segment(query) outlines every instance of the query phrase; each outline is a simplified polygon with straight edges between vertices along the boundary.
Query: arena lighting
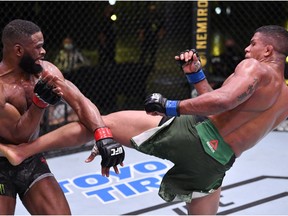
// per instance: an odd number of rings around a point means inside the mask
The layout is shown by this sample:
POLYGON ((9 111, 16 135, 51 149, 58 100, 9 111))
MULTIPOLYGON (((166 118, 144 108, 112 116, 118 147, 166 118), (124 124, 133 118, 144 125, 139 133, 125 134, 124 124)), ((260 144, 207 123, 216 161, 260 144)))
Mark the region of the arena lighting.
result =
POLYGON ((231 14, 231 8, 228 6, 226 9, 226 14, 229 15, 231 14))
POLYGON ((116 4, 116 0, 109 0, 109 4, 111 5, 115 5, 116 4))
POLYGON ((116 21, 117 19, 117 18, 116 14, 112 14, 114 15, 111 15, 110 19, 113 21, 116 21))
POLYGON ((215 56, 220 56, 221 52, 221 37, 219 33, 216 33, 214 37, 213 36, 212 49, 212 55, 215 56))
POLYGON ((220 13, 221 15, 221 11, 222 11, 220 7, 216 7, 215 9, 215 13, 219 15, 220 13))

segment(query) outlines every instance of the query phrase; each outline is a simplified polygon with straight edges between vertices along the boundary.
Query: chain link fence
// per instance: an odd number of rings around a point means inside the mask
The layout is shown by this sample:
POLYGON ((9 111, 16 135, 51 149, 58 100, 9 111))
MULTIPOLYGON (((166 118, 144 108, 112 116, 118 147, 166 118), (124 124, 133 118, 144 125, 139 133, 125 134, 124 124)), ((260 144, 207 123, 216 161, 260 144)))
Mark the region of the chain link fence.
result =
MULTIPOLYGON (((235 66, 244 56, 244 49, 249 43, 255 29, 263 25, 275 24, 288 27, 288 1, 249 1, 245 2, 225 1, 200 1, 147 1, 118 1, 112 6, 106 1, 84 1, 48 2, 40 1, 30 2, 14 1, 0 2, 1 21, 0 19, 1 30, 10 21, 17 18, 30 20, 38 24, 44 33, 46 54, 46 59, 58 65, 65 77, 73 82, 92 102, 96 104, 102 114, 125 109, 143 109, 143 102, 146 95, 153 92, 159 92, 170 99, 182 99, 191 97, 193 90, 187 83, 185 78, 174 60, 174 56, 180 52, 192 47, 198 21, 207 21, 206 31, 207 43, 205 69, 209 82, 216 88, 220 86, 222 82, 233 70, 235 66), (62 50, 62 57, 57 56, 64 47, 63 41, 66 37, 65 46, 67 50, 77 49, 83 56, 79 59, 72 59, 73 65, 65 61, 65 51, 62 50), (195 7, 206 6, 202 11, 205 16, 197 20, 195 7)), ((76 115, 67 104, 60 104, 47 111, 42 126, 42 133, 45 133, 70 121, 78 120, 76 115)))

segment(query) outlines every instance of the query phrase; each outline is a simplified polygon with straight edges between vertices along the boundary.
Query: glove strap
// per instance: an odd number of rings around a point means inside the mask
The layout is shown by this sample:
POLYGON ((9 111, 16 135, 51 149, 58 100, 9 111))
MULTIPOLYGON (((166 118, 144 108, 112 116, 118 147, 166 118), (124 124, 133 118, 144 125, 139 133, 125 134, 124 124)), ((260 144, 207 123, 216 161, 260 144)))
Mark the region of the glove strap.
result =
POLYGON ((102 128, 97 128, 94 133, 94 137, 96 141, 101 140, 107 138, 113 138, 111 130, 107 127, 100 127, 102 128))
POLYGON ((201 68, 198 72, 194 73, 192 73, 186 74, 186 77, 190 85, 191 84, 195 84, 205 79, 206 77, 202 69, 201 68))
POLYGON ((33 103, 38 107, 42 109, 43 109, 49 106, 49 104, 45 102, 35 95, 34 95, 32 99, 33 103))
POLYGON ((177 100, 167 100, 166 103, 166 115, 169 116, 179 116, 179 101, 177 100))

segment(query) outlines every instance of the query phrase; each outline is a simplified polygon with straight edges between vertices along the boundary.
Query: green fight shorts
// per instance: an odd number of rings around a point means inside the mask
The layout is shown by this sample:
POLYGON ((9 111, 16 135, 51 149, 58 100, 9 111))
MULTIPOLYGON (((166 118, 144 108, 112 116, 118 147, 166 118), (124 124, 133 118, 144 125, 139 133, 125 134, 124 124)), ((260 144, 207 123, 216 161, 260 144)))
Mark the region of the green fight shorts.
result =
POLYGON ((53 176, 43 155, 41 153, 36 155, 32 156, 23 161, 20 165, 14 166, 10 164, 8 160, 4 157, 0 157, 0 195, 12 197, 16 199, 16 195, 18 194, 21 200, 25 194, 35 183, 44 178, 49 176, 53 176))
POLYGON ((152 155, 160 158, 169 160, 175 164, 163 177, 159 190, 159 196, 166 201, 172 201, 179 200, 190 203, 193 198, 204 196, 217 190, 222 184, 226 171, 231 168, 235 160, 235 156, 232 150, 224 141, 217 131, 215 127, 211 126, 211 122, 206 118, 200 120, 199 116, 185 115, 171 118, 161 125, 144 132, 139 135, 132 138, 131 142, 135 149, 146 154, 152 155), (195 125, 200 125, 204 123, 205 127, 201 127, 201 135, 210 141, 212 150, 217 153, 217 158, 207 152, 206 147, 210 152, 211 150, 207 144, 202 143, 195 125), (217 145, 215 140, 218 140, 217 145))

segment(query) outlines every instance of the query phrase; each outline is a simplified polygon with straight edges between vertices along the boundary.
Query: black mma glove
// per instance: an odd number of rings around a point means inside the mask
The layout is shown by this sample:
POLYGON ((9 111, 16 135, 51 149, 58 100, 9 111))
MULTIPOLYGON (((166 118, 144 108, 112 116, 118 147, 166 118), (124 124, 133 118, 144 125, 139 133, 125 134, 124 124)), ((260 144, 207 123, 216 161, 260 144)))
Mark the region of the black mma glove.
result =
MULTIPOLYGON (((195 53, 196 55, 200 62, 200 60, 199 55, 197 51, 195 50, 197 49, 191 49, 189 50, 188 48, 187 50, 180 52, 179 56, 182 54, 186 53, 184 52, 188 52, 192 51, 194 56, 195 53)), ((192 59, 187 62, 184 60, 179 60, 181 59, 177 60, 176 61, 181 68, 181 70, 183 70, 182 67, 186 64, 194 60, 192 59)))
POLYGON ((93 148, 92 152, 96 153, 99 152, 102 158, 101 165, 104 167, 109 167, 116 166, 124 161, 125 155, 124 149, 121 144, 120 144, 114 140, 112 134, 111 130, 107 127, 100 127, 102 128, 97 128, 94 133, 94 137, 96 142, 93 148))
POLYGON ((61 97, 54 92, 53 91, 53 86, 48 85, 46 81, 45 83, 42 79, 39 79, 34 88, 34 95, 32 99, 34 104, 40 108, 45 108, 49 106, 50 105, 54 105, 60 101, 61 99, 61 97))
MULTIPOLYGON (((186 73, 185 74, 187 79, 190 85, 191 84, 196 84, 201 81, 205 79, 206 77, 202 69, 201 64, 200 58, 197 51, 194 49, 190 49, 192 50, 186 50, 185 52, 181 52, 179 55, 179 56, 184 53, 192 51, 194 56, 195 53, 197 55, 198 61, 194 63, 195 71, 196 72, 186 73)), ((179 60, 181 59, 177 60, 178 65, 180 66, 182 71, 183 71, 183 66, 188 63, 190 63, 194 60, 193 59, 188 61, 189 62, 185 62, 185 60, 179 60)))
POLYGON ((157 112, 157 113, 166 115, 167 116, 179 116, 179 102, 181 101, 173 100, 168 100, 160 94, 158 93, 154 93, 150 95, 145 99, 145 104, 144 106, 145 110, 148 114, 157 112))

